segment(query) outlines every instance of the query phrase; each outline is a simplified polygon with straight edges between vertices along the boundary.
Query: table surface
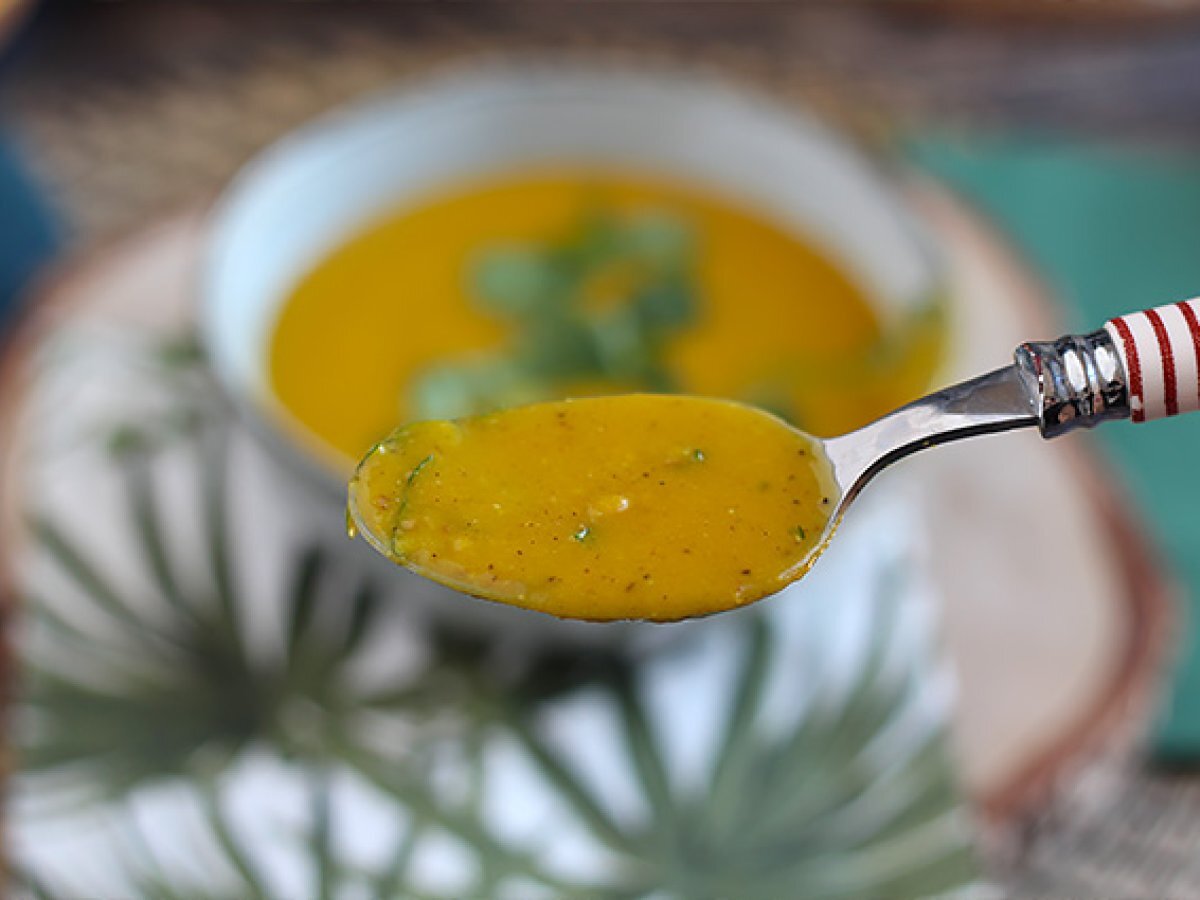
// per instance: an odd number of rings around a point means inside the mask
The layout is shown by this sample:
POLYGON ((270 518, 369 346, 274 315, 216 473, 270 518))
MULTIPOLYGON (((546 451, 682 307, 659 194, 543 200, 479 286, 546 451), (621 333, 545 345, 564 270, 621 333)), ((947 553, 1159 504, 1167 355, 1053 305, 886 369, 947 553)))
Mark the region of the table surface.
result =
MULTIPOLYGON (((565 50, 619 60, 684 61, 717 68, 822 109, 869 140, 886 140, 898 122, 923 117, 978 126, 991 122, 1070 123, 1080 130, 1188 144, 1199 143, 1200 31, 1191 21, 1035 28, 1028 23, 994 27, 931 16, 908 18, 862 6, 755 5, 751 13, 735 4, 605 4, 552 14, 540 3, 470 3, 451 8, 401 4, 389 7, 261 5, 248 12, 212 4, 129 4, 51 8, 8 65, 0 103, 81 246, 125 232, 159 214, 210 196, 249 154, 298 122, 366 89, 463 61, 565 50)), ((1200 875, 1189 854, 1200 834, 1200 786, 1121 762, 1094 767, 1031 828, 1027 847, 1006 876, 1013 893, 1043 896, 1196 896, 1200 875)))

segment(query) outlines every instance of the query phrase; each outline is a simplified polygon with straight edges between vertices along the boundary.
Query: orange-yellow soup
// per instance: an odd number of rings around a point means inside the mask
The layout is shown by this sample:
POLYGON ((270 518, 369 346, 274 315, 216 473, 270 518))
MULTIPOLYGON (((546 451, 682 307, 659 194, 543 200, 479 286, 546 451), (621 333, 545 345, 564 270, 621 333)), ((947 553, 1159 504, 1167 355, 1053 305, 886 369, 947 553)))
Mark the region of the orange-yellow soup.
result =
MULTIPOLYGON (((375 223, 321 260, 296 285, 275 326, 270 353, 270 384, 298 435, 346 472, 384 433, 414 416, 408 388, 434 364, 492 350, 514 337, 514 324, 481 309, 471 277, 480 255, 491 248, 518 245, 553 245, 592 208, 620 216, 665 212, 687 226, 694 246, 690 268, 695 307, 693 319, 669 334, 659 351, 670 387, 626 379, 614 384, 590 377, 557 386, 555 396, 666 390, 739 399, 777 411, 810 433, 828 435, 847 431, 917 395, 928 380, 936 355, 938 333, 932 319, 882 323, 858 286, 841 268, 795 233, 734 202, 689 185, 622 172, 562 171, 505 175, 432 195, 375 223)), ((586 288, 607 304, 620 292, 623 272, 606 272, 586 288)))
POLYGON ((683 396, 626 395, 535 404, 454 422, 429 420, 400 428, 364 459, 350 488, 350 505, 378 548, 395 561, 466 593, 560 616, 590 620, 645 619, 664 621, 705 615, 749 603, 777 591, 806 573, 822 543, 838 498, 836 484, 819 442, 758 409, 731 402, 683 396))

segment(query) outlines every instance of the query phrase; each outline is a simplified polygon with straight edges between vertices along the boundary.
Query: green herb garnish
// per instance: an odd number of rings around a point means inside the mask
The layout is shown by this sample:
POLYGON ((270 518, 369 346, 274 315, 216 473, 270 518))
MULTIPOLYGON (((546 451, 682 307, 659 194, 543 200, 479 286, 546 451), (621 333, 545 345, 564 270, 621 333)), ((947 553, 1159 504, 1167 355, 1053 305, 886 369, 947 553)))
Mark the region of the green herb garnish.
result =
POLYGON ((578 385, 610 384, 620 390, 672 391, 676 386, 664 360, 666 342, 694 320, 698 306, 694 272, 694 238, 685 223, 660 212, 625 214, 592 209, 566 234, 551 242, 493 249, 482 256, 473 269, 471 282, 476 306, 512 327, 507 342, 497 351, 451 360, 427 370, 411 385, 410 408, 416 418, 455 418, 568 395, 578 385))
POLYGON ((396 547, 398 535, 409 500, 409 493, 418 475, 434 459, 434 454, 429 454, 418 462, 406 476, 401 501, 397 508, 390 536, 392 546, 396 547))
POLYGON ((411 487, 419 473, 433 460, 434 454, 431 453, 418 462, 406 477, 405 486, 406 491, 411 487))

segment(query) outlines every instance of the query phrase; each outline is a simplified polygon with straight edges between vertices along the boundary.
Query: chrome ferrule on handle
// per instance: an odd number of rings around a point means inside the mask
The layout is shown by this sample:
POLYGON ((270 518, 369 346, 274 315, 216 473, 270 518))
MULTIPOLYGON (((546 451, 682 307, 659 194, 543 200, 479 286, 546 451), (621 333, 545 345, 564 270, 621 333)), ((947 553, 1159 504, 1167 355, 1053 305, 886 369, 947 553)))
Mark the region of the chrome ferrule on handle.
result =
POLYGON ((1131 417, 1130 397, 1125 367, 1117 347, 1106 328, 1086 335, 1069 335, 1050 342, 1025 342, 1017 348, 1014 355, 1015 364, 1029 397, 1043 437, 1050 438, 1080 428, 1091 428, 1104 421, 1131 417))

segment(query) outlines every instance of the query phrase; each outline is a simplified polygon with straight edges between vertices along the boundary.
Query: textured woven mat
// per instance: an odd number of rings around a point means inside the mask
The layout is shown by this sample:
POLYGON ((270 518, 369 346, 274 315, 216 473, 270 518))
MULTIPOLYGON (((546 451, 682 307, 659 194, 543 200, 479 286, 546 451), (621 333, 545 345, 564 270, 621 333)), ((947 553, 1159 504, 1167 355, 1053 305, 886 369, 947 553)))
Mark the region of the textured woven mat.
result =
POLYGON ((801 99, 869 139, 886 133, 897 115, 985 124, 1016 119, 1035 125, 1069 122, 1077 129, 1200 142, 1200 34, 1171 23, 1035 30, 1030 24, 1005 30, 929 17, 899 18, 860 4, 596 3, 565 9, 552 3, 509 2, 434 4, 261 4, 133 3, 68 6, 45 13, 0 80, 0 111, 19 125, 33 159, 79 238, 87 239, 122 230, 214 190, 255 150, 292 126, 348 97, 421 73, 485 59, 572 52, 611 61, 683 61, 755 82, 782 96, 801 99))
MULTIPOLYGON (((610 2, 564 14, 551 4, 434 5, 252 7, 128 3, 59 12, 30 37, 0 90, 0 106, 18 133, 78 243, 85 245, 146 222, 158 214, 212 195, 251 153, 296 124, 345 99, 405 78, 483 59, 522 57, 531 51, 581 53, 611 61, 683 61, 715 68, 818 107, 867 137, 886 133, 896 113, 989 121, 995 117, 1041 123, 1065 116, 1082 128, 1184 140, 1199 140, 1200 36, 1152 30, 1134 41, 1127 32, 1001 32, 881 18, 862 8, 836 9, 751 4, 752 12, 729 5, 634 5, 610 2)), ((1192 898, 1200 893, 1200 784, 1146 773, 1119 754, 1091 764, 1022 835, 1021 847, 996 855, 994 869, 1007 897, 1192 898)))

